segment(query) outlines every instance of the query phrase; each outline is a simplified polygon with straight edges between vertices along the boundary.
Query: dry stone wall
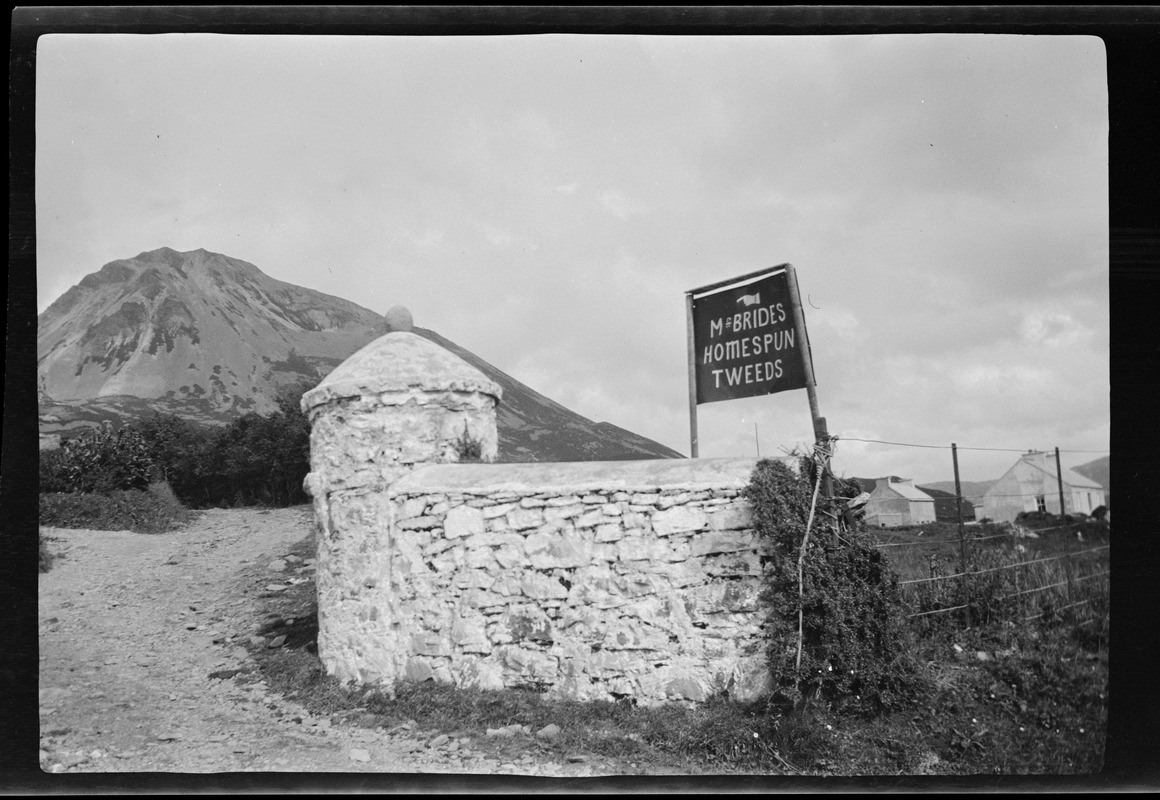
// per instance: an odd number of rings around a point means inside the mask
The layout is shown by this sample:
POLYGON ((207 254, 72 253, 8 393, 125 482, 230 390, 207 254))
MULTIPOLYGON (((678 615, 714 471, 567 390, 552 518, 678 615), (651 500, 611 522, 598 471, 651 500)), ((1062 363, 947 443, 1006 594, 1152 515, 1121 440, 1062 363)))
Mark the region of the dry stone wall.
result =
POLYGON ((749 701, 767 690, 762 572, 769 553, 750 528, 750 511, 742 495, 755 463, 749 458, 565 464, 439 465, 420 467, 393 482, 385 492, 359 487, 330 493, 319 548, 320 652, 328 671, 343 679, 367 683, 430 679, 483 689, 526 687, 573 699, 635 698, 638 702, 700 701, 718 693, 749 701))
POLYGON ((486 689, 529 687, 574 700, 631 697, 640 702, 700 701, 721 693, 746 701, 767 691, 762 577, 769 553, 750 528, 750 511, 742 495, 756 462, 745 458, 554 464, 455 464, 461 435, 476 440, 482 461, 492 461, 498 451, 495 412, 502 390, 476 368, 411 331, 410 313, 399 306, 387 313, 390 331, 352 356, 301 399, 311 422, 311 471, 304 484, 313 497, 318 531, 319 655, 327 671, 341 680, 392 687, 398 680, 433 680, 486 689))

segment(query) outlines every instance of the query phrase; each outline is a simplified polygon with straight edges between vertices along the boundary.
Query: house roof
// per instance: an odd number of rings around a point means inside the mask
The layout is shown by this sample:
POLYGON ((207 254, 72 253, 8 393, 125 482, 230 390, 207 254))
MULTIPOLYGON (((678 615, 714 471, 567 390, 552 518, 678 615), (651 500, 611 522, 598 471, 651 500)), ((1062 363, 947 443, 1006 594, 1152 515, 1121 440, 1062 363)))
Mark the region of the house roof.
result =
POLYGON ((887 488, 908 500, 922 502, 933 502, 934 498, 914 486, 911 480, 903 481, 892 476, 890 477, 878 478, 877 488, 887 488))
MULTIPOLYGON (((1048 454, 1044 452, 1032 452, 1024 454, 1012 468, 1021 462, 1028 464, 1055 482, 1061 478, 1065 487, 1079 489, 1096 489, 1102 491, 1104 487, 1097 482, 1065 467, 1060 470, 1058 476, 1054 462, 1048 465, 1048 454)), ((989 494, 996 489, 993 485, 985 494, 989 494)))

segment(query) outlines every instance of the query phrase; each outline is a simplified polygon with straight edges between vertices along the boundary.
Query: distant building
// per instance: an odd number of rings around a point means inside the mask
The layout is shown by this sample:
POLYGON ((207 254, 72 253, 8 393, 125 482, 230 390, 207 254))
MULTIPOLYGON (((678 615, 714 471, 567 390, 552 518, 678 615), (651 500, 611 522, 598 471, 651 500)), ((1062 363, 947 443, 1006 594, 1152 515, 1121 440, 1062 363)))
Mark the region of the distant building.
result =
MULTIPOLYGON (((935 502, 936 519, 940 522, 956 522, 959 518, 959 500, 953 492, 944 491, 928 486, 917 487, 932 497, 935 502)), ((968 499, 964 497, 961 502, 962 517, 964 521, 972 521, 976 519, 975 505, 968 499)))
POLYGON ((935 503, 934 498, 917 488, 911 480, 892 476, 876 479, 875 485, 865 506, 865 521, 869 526, 892 527, 929 523, 936 520, 935 503))
POLYGON ((1014 521, 1020 512, 1045 511, 1056 515, 1060 514, 1059 481, 1062 477, 1063 488, 1064 513, 1089 513, 1106 502, 1103 487, 1095 481, 1065 467, 1058 476, 1054 455, 1050 456, 1045 452, 1031 451, 1022 456, 982 497, 982 515, 994 521, 1014 521))

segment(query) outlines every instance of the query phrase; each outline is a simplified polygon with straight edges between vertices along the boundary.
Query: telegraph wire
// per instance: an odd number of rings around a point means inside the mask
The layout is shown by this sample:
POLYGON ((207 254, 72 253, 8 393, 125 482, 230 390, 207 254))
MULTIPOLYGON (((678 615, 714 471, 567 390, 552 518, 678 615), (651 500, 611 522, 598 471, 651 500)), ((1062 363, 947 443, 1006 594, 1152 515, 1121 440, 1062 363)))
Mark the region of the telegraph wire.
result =
MULTIPOLYGON (((851 441, 920 448, 950 450, 952 446, 944 445, 933 445, 897 442, 851 437, 835 436, 834 438, 840 441, 851 441)), ((1024 449, 1008 448, 979 447, 957 446, 958 450, 1025 453, 1030 452, 1047 452, 1024 449)), ((1111 450, 1092 450, 1064 449, 1060 448, 1060 453, 1109 454, 1111 450)))

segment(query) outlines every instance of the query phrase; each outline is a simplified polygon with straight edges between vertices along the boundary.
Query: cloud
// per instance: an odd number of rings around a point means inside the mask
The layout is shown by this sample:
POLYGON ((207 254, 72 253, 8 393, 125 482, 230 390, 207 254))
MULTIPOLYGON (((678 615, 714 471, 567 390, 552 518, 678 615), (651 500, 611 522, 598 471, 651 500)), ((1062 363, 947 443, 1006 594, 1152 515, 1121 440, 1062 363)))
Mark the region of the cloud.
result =
POLYGON ((621 220, 626 220, 630 217, 647 214, 651 208, 646 204, 630 200, 621 190, 613 188, 602 191, 598 195, 598 199, 602 206, 614 216, 621 220))
MULTIPOLYGON (((873 432, 863 438, 989 446, 1106 446, 1108 403, 1107 91, 1103 45, 1090 37, 958 36, 768 37, 764 36, 256 37, 46 37, 38 54, 37 128, 38 304, 48 301, 105 263, 160 246, 210 249, 250 261, 272 276, 372 306, 409 305, 418 324, 441 333, 565 405, 687 451, 684 295, 688 289, 787 261, 795 264, 805 301, 823 414, 835 430, 873 432)), ((700 407, 702 455, 754 455, 756 422, 764 455, 811 437, 804 391, 700 407)), ((947 476, 949 453, 849 443, 839 449, 852 473, 947 476)), ((979 454, 963 470, 1000 469, 979 454)))

